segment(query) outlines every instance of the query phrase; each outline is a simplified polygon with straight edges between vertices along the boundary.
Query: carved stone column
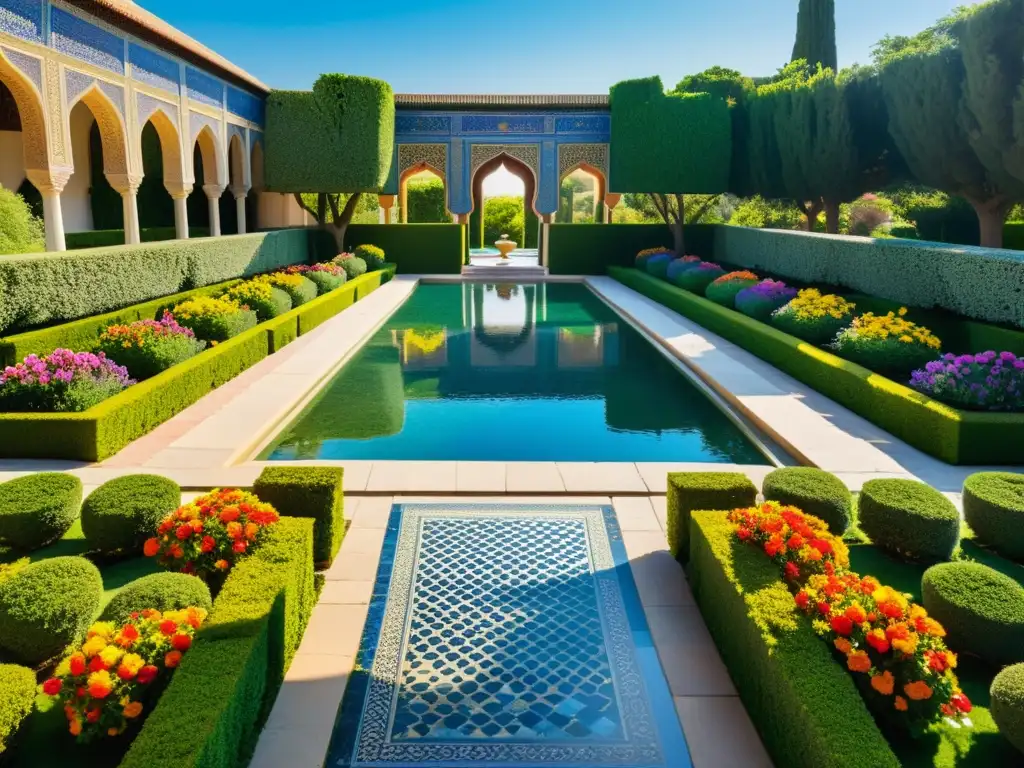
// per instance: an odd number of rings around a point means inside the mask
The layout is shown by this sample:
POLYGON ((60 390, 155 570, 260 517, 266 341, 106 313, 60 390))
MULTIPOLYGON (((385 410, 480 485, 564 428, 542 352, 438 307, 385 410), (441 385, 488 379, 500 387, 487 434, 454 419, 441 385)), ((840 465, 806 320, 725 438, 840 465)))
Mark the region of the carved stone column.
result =
POLYGON ((60 195, 69 180, 72 173, 71 169, 59 171, 27 169, 26 174, 29 180, 39 191, 43 200, 46 250, 51 251, 66 251, 65 235, 60 195))
POLYGON ((143 179, 142 175, 128 174, 105 174, 111 186, 121 194, 123 203, 123 214, 125 237, 125 244, 137 244, 141 242, 137 200, 137 193, 143 179))
POLYGON ((606 223, 613 223, 613 210, 621 199, 621 194, 617 193, 607 193, 604 199, 604 203, 606 210, 606 223))
POLYGON ((244 187, 232 187, 232 193, 234 197, 236 205, 237 229, 239 234, 244 234, 247 232, 246 211, 246 199, 248 192, 248 188, 244 187))
POLYGON ((219 200, 226 188, 217 184, 204 184, 203 189, 208 199, 209 220, 210 236, 217 237, 221 235, 221 227, 219 209, 219 200))
POLYGON ((189 239, 189 230, 187 206, 187 200, 193 189, 192 183, 165 181, 164 185, 173 200, 176 236, 177 239, 189 239))
POLYGON ((388 224, 392 224, 392 213, 396 198, 396 195, 386 195, 382 194, 378 195, 379 205, 382 214, 381 219, 382 219, 381 223, 388 224))

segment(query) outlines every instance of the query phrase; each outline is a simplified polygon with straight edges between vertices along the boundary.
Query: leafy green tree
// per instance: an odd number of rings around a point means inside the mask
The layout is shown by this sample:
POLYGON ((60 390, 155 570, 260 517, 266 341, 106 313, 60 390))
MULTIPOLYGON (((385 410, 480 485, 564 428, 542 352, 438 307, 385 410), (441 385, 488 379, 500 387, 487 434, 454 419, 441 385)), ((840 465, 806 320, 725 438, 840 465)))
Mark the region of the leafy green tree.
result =
POLYGON ((799 207, 789 201, 781 200, 768 200, 760 196, 754 196, 739 202, 728 221, 730 225, 758 228, 781 229, 795 230, 801 227, 802 213, 799 207))
POLYGON ((903 56, 935 53, 954 44, 953 26, 960 20, 972 12, 970 6, 959 6, 950 14, 942 18, 933 25, 913 36, 901 36, 885 35, 872 49, 872 59, 876 67, 882 67, 903 56))
POLYGON ((524 197, 499 196, 486 199, 484 206, 484 246, 489 247, 504 234, 521 246, 524 242, 524 197))
POLYGON ((45 249, 43 224, 39 219, 33 216, 30 207, 19 194, 0 186, 0 254, 18 254, 40 252, 45 249))
POLYGON ((739 71, 718 66, 714 66, 708 69, 696 74, 686 76, 676 85, 672 92, 677 94, 686 93, 708 93, 714 97, 723 99, 734 105, 743 101, 746 95, 754 90, 754 83, 752 78, 743 76, 739 71))
POLYGON ((813 69, 819 65, 834 72, 838 70, 835 18, 835 0, 800 0, 798 13, 796 38, 791 61, 804 60, 813 69))

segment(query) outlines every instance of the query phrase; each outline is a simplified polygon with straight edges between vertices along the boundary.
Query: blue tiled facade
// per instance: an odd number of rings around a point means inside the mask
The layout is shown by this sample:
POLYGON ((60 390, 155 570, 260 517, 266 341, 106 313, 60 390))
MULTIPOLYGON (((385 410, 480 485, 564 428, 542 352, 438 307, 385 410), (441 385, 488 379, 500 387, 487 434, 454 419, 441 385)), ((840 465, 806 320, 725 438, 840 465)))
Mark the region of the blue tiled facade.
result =
POLYGON ((263 124, 265 120, 265 101, 230 85, 227 88, 227 108, 229 112, 244 118, 254 123, 263 124))
POLYGON ((125 71, 125 41, 118 36, 60 8, 54 7, 51 10, 51 45, 56 50, 112 72, 123 75, 125 71))
POLYGON ((0 4, 0 32, 6 33, 19 38, 35 42, 41 42, 43 38, 43 21, 44 5, 43 0, 3 0, 0 4))
POLYGON ((139 44, 131 43, 129 47, 129 56, 132 67, 132 78, 140 82, 175 93, 179 93, 180 81, 180 66, 173 60, 161 55, 139 44))
POLYGON ((191 67, 187 67, 185 81, 187 92, 190 99, 215 107, 222 107, 224 99, 223 92, 224 87, 222 82, 216 78, 199 71, 191 67))

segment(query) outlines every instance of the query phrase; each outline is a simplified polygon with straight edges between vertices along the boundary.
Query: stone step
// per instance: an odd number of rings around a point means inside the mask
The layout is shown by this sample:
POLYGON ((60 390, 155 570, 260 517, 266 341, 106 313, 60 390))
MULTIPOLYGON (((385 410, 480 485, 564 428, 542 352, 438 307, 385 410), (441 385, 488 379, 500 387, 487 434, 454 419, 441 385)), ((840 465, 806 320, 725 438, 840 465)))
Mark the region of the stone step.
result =
POLYGON ((461 272, 462 276, 470 279, 510 281, 525 281, 543 279, 548 276, 548 268, 539 266, 463 266, 461 272))

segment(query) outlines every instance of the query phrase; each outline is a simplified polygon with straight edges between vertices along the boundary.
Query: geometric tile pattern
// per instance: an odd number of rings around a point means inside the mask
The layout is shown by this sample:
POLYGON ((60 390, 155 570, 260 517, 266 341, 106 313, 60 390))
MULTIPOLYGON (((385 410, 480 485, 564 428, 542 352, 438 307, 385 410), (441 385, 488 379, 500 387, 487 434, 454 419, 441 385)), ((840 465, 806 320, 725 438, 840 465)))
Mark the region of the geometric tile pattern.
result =
POLYGON ((690 768, 689 755, 657 657, 653 650, 613 510, 599 506, 410 504, 393 508, 363 639, 342 706, 327 765, 349 768, 360 766, 592 766, 690 768))

